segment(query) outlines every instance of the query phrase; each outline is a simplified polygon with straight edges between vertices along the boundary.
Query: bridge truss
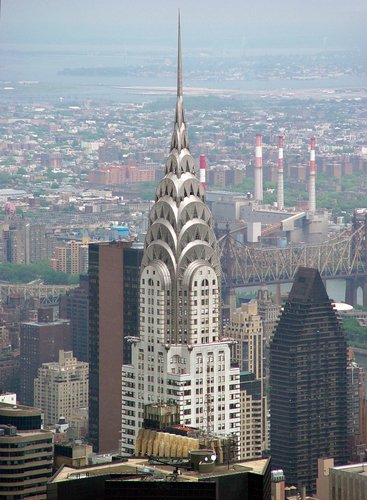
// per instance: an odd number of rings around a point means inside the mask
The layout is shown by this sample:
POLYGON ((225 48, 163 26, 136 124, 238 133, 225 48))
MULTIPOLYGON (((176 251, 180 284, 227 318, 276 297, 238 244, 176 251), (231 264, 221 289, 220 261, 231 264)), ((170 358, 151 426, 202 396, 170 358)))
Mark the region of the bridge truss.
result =
POLYGON ((323 278, 344 278, 367 274, 365 223, 360 226, 331 237, 325 242, 318 244, 309 244, 293 243, 283 248, 262 246, 257 244, 251 245, 241 243, 229 231, 218 240, 220 251, 223 275, 222 283, 225 288, 240 287, 262 284, 281 283, 292 282, 298 266, 314 267, 318 268, 323 278))
POLYGON ((76 285, 55 285, 33 284, 10 284, 0 283, 0 302, 2 303, 6 302, 9 298, 16 297, 26 300, 37 297, 42 305, 53 305, 58 304, 61 295, 64 295, 67 291, 76 287, 76 285))

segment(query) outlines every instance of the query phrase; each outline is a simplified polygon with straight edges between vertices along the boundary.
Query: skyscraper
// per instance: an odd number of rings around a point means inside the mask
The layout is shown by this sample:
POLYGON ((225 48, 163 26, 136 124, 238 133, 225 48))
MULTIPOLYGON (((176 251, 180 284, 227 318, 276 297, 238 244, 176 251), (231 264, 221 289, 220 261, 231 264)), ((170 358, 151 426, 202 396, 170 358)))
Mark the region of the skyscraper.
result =
POLYGON ((336 465, 346 463, 347 410, 346 401, 347 380, 346 375, 346 345, 343 328, 330 300, 317 269, 300 267, 297 271, 289 297, 286 303, 270 345, 270 390, 271 402, 270 432, 272 467, 284 470, 287 484, 306 487, 309 493, 315 491, 317 472, 317 458, 322 457, 334 457, 336 465))
POLYGON ((232 360, 238 363, 241 372, 240 377, 241 401, 240 405, 241 415, 241 431, 239 451, 241 459, 250 459, 259 458, 266 447, 267 435, 267 399, 264 388, 264 353, 265 345, 262 320, 259 314, 257 301, 251 300, 250 302, 244 303, 238 308, 231 311, 231 320, 225 331, 225 336, 234 341, 231 346, 232 360))
POLYGON ((89 357, 88 353, 89 345, 89 297, 88 286, 89 288, 88 276, 82 275, 81 274, 79 287, 69 290, 65 295, 60 298, 60 317, 70 320, 70 325, 72 337, 72 347, 73 353, 78 360, 89 362, 89 357))
POLYGON ((140 278, 140 338, 132 345, 132 362, 123 366, 122 442, 120 451, 130 454, 134 452, 136 436, 143 421, 144 406, 151 403, 174 403, 178 406, 181 424, 197 427, 210 432, 239 435, 239 369, 231 366, 229 343, 220 340, 220 286, 221 268, 211 213, 206 205, 204 188, 195 174, 195 164, 190 152, 183 105, 180 23, 179 25, 178 50, 177 95, 175 119, 170 151, 165 168, 165 175, 157 188, 155 203, 150 214, 140 278))
POLYGON ((138 293, 140 265, 143 250, 136 248, 131 248, 131 242, 115 241, 103 243, 94 243, 89 245, 89 406, 89 436, 95 451, 102 452, 116 451, 119 446, 121 426, 121 397, 122 393, 121 378, 121 368, 123 364, 124 352, 124 336, 138 336, 138 310, 139 298, 138 293))

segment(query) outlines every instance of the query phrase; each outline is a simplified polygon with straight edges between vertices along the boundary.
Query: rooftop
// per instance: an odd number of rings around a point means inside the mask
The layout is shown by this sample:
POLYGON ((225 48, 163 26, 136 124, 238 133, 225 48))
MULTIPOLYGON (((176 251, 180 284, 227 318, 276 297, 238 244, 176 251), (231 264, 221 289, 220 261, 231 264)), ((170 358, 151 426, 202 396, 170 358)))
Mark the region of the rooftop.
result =
MULTIPOLYGON (((175 467, 171 466, 151 464, 146 458, 132 458, 125 462, 119 461, 105 464, 76 468, 65 465, 56 472, 51 481, 52 483, 96 475, 127 473, 125 474, 137 473, 158 474, 171 475, 174 471, 175 467)), ((260 459, 223 465, 215 466, 214 471, 209 473, 200 473, 196 471, 191 471, 181 470, 180 480, 185 481, 196 481, 214 478, 218 476, 250 472, 255 474, 264 475, 270 459, 260 459)))
POLYGON ((16 405, 0 402, 0 414, 2 415, 21 416, 40 416, 42 411, 38 409, 33 407, 22 405, 16 404, 16 405))

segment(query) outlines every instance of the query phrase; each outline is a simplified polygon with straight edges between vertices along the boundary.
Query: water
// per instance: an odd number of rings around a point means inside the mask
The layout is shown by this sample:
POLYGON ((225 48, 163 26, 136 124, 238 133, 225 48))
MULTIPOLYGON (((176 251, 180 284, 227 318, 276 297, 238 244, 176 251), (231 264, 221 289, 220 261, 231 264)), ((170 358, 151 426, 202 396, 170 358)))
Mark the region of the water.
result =
MULTIPOLYGON (((164 64, 166 55, 163 50, 153 53, 140 47, 129 47, 128 51, 122 46, 99 47, 93 46, 63 46, 49 47, 41 45, 37 46, 28 46, 4 44, 0 47, 0 99, 20 101, 28 99, 33 100, 57 97, 73 99, 101 98, 123 102, 141 102, 152 100, 152 96, 140 94, 122 87, 175 87, 175 78, 171 56, 167 54, 167 68, 164 64), (148 64, 150 69, 146 76, 113 76, 105 75, 95 76, 66 75, 59 74, 65 69, 109 67, 118 68, 136 67, 140 64, 148 64), (4 87, 13 87, 13 90, 4 90, 4 87), (33 81, 31 85, 20 82, 33 81)), ((365 78, 347 75, 309 80, 298 80, 285 78, 242 80, 226 79, 226 73, 215 79, 212 75, 200 77, 200 71, 195 71, 191 77, 189 70, 185 82, 185 87, 217 89, 244 92, 251 91, 282 90, 286 89, 295 91, 315 88, 322 89, 349 88, 365 87, 366 83, 365 78)))

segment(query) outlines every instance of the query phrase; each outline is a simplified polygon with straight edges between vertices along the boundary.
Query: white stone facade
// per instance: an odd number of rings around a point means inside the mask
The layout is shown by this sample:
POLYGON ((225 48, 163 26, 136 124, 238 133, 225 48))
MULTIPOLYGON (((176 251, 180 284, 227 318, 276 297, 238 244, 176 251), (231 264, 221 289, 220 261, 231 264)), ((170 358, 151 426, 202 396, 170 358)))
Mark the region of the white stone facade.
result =
POLYGON ((220 263, 211 214, 205 202, 205 191, 195 174, 195 164, 190 152, 183 110, 181 71, 181 47, 179 41, 178 74, 178 88, 175 120, 170 152, 166 164, 165 175, 157 188, 156 201, 151 211, 142 266, 140 285, 140 338, 132 345, 132 365, 123 367, 123 393, 121 453, 133 454, 135 447, 135 439, 143 421, 144 405, 152 403, 177 402, 180 412, 180 423, 215 433, 239 435, 239 369, 231 366, 229 343, 220 341, 220 263))
POLYGON ((89 364, 78 360, 73 355, 72 351, 61 351, 59 353, 59 362, 44 363, 39 369, 37 378, 34 381, 34 405, 42 410, 44 414, 44 419, 45 425, 52 425, 56 424, 62 415, 67 420, 73 416, 76 410, 88 407, 89 364))

